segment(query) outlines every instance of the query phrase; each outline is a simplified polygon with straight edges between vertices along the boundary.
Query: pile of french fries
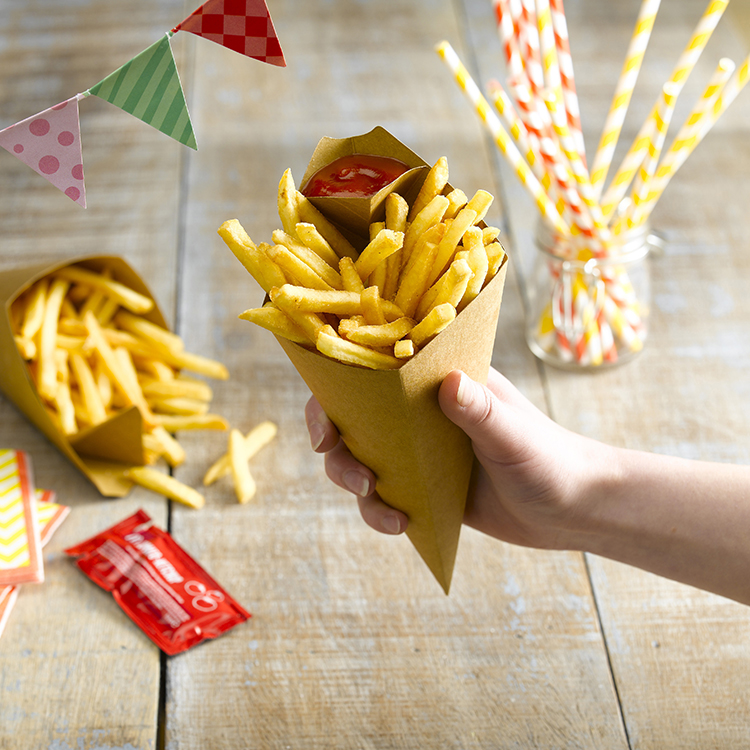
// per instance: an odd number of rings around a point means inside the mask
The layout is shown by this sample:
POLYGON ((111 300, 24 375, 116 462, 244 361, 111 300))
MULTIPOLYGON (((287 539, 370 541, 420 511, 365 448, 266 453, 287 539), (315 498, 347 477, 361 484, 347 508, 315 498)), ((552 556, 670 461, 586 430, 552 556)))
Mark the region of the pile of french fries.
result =
MULTIPOLYGON (((208 383, 185 375, 185 371, 224 381, 229 373, 222 363, 185 351, 182 338, 143 317, 155 306, 152 299, 113 279, 108 268, 99 273, 78 265, 69 265, 36 282, 13 302, 10 313, 16 345, 27 365, 36 389, 53 422, 69 439, 88 428, 102 423, 124 408, 137 407, 142 419, 142 440, 145 464, 152 465, 162 458, 173 468, 185 462, 185 452, 173 433, 189 429, 229 429, 226 419, 209 411, 213 393, 208 383)), ((204 504, 202 495, 159 471, 137 466, 126 473, 131 480, 196 508, 204 504)))
POLYGON ((384 221, 370 224, 368 243, 359 253, 350 242, 296 187, 289 168, 284 172, 278 188, 278 209, 282 227, 272 233, 273 243, 255 244, 236 218, 225 222, 218 230, 227 245, 268 295, 269 301, 261 308, 247 310, 239 316, 290 340, 345 363, 373 369, 397 369, 446 328, 496 274, 505 257, 497 228, 485 226, 483 221, 494 196, 481 189, 469 200, 461 189, 448 189, 448 161, 442 156, 430 169, 412 205, 394 191, 386 199, 384 221))

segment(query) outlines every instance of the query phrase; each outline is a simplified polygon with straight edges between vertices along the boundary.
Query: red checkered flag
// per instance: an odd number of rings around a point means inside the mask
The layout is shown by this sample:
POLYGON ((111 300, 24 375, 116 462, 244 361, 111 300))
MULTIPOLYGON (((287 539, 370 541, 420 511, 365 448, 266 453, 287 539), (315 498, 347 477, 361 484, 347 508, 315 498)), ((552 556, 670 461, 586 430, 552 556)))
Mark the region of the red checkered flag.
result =
POLYGON ((249 57, 277 66, 287 66, 278 40, 270 14, 264 0, 209 0, 173 29, 173 33, 180 31, 187 31, 210 40, 249 57))

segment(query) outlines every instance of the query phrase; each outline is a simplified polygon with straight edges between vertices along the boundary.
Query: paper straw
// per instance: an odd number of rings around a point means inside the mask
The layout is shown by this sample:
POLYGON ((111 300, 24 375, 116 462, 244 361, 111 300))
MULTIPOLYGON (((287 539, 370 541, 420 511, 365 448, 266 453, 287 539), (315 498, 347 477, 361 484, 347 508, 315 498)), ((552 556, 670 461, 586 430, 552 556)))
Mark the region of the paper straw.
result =
POLYGON ((536 12, 539 35, 539 43, 545 86, 549 90, 562 97, 562 85, 554 29, 552 23, 551 13, 549 0, 536 0, 536 12))
POLYGON ((612 160, 633 92, 642 64, 661 0, 643 0, 610 107, 591 169, 591 183, 598 199, 601 193, 612 160))
POLYGON ((608 228, 593 192, 588 172, 571 133, 559 99, 552 91, 545 93, 545 103, 550 113, 554 129, 563 152, 568 161, 573 176, 577 184, 579 193, 588 211, 601 239, 606 239, 609 234, 608 228))
POLYGON ((549 113, 544 106, 544 119, 536 106, 541 103, 539 98, 533 96, 528 81, 510 78, 508 84, 518 105, 518 110, 528 130, 538 141, 543 164, 552 179, 551 185, 560 196, 559 211, 564 217, 580 228, 575 216, 577 212, 570 203, 577 198, 572 194, 576 192, 572 184, 573 177, 568 168, 551 127, 549 113))
POLYGON ((521 52, 524 59, 525 69, 533 92, 537 92, 544 88, 544 78, 541 60, 539 35, 537 24, 535 4, 534 0, 521 0, 521 15, 519 21, 519 36, 521 52))
POLYGON ((540 211, 561 235, 568 236, 570 231, 540 182, 534 175, 497 117, 451 46, 446 40, 436 46, 437 52, 454 75, 455 79, 492 135, 497 146, 506 157, 515 170, 517 176, 533 197, 540 211))
POLYGON ((582 162, 585 166, 586 162, 585 148, 580 117, 580 109, 576 90, 572 56, 570 49, 569 38, 563 0, 550 0, 550 10, 556 45, 563 96, 569 129, 573 137, 582 162))
POLYGON ((702 114, 691 114, 665 154, 655 173, 650 190, 642 207, 635 219, 637 224, 641 224, 647 219, 670 180, 715 123, 747 83, 750 73, 750 55, 722 87, 719 81, 726 72, 726 65, 732 61, 722 60, 706 90, 696 106, 696 110, 703 108, 702 114), (709 93, 713 88, 713 94, 709 93))
POLYGON ((543 164, 538 141, 534 135, 530 133, 517 113, 509 96, 502 86, 498 81, 494 80, 488 83, 488 91, 491 99, 496 109, 505 122, 512 137, 535 175, 546 190, 550 187, 551 179, 543 164))
MULTIPOLYGON (((711 0, 677 63, 668 81, 682 88, 695 65, 726 8, 730 0, 711 0)), ((658 105, 657 101, 618 170, 602 200, 602 209, 605 217, 611 216, 624 196, 645 155, 642 150, 644 133, 653 128, 653 121, 658 105)))
POLYGON ((511 13, 509 0, 493 0, 493 5, 495 12, 497 22, 498 32, 502 43, 508 69, 511 75, 517 75, 523 72, 523 62, 519 48, 516 24, 511 13))
POLYGON ((671 121, 679 92, 679 87, 672 83, 666 83, 663 87, 662 96, 648 148, 648 152, 641 166, 633 187, 632 200, 627 213, 619 219, 613 229, 613 233, 618 234, 626 229, 632 229, 637 223, 633 218, 639 211, 648 198, 650 184, 663 148, 668 128, 671 121))

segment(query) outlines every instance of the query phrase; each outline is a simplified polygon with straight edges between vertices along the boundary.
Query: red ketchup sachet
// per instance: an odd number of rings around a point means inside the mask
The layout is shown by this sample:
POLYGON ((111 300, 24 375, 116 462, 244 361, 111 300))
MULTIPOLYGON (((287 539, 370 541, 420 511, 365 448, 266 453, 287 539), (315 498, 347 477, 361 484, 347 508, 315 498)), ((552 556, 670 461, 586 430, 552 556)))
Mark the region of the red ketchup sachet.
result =
POLYGON ((88 540, 65 550, 67 554, 78 558, 76 564, 91 580, 112 594, 121 607, 162 651, 170 655, 180 653, 210 638, 214 638, 251 617, 168 533, 157 527, 142 509, 131 516, 88 540))

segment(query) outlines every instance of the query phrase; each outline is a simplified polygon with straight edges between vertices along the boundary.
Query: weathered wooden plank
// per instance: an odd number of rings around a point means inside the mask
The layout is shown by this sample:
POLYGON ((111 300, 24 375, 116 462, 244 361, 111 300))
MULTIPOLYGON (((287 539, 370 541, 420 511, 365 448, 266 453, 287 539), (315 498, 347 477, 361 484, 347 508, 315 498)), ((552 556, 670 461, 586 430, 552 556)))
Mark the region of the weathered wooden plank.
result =
MULTIPOLYGON (((57 490, 59 501, 72 507, 71 513, 45 549, 45 584, 23 587, 0 643, 0 746, 6 749, 40 747, 154 747, 156 743, 160 666, 160 652, 121 611, 111 597, 86 579, 61 550, 110 526, 142 506, 162 527, 167 523, 166 502, 145 491, 134 491, 127 500, 105 500, 5 398, 0 396, 0 445, 27 450, 32 458, 38 486, 57 490)), ((112 105, 90 96, 80 106, 88 208, 84 211, 26 166, 2 150, 0 176, 0 270, 25 263, 70 258, 93 253, 122 255, 143 274, 168 319, 173 318, 180 161, 183 147, 112 105)), ((40 2, 6 2, 0 8, 1 128, 10 125, 85 90, 145 48, 182 18, 182 2, 159 3, 140 0, 124 8, 104 2, 78 3, 40 2)), ((175 39, 179 65, 181 44, 175 39)))
MULTIPOLYGON (((188 345, 227 362, 233 378, 215 388, 215 406, 243 431, 265 418, 279 423, 279 438, 251 463, 259 486, 256 502, 239 507, 227 481, 208 489, 206 507, 200 513, 174 508, 173 531, 255 615, 251 621, 219 640, 168 662, 166 743, 203 748, 216 741, 218 726, 223 747, 561 747, 626 747, 624 736, 582 556, 575 554, 547 554, 511 548, 466 529, 450 597, 444 596, 406 539, 382 538, 363 525, 351 497, 327 483, 320 458, 311 453, 301 413, 309 393, 271 336, 235 317, 263 297, 214 232, 223 220, 236 216, 256 241, 266 240, 278 225, 274 193, 283 169, 290 166, 298 180, 319 137, 344 137, 382 124, 430 161, 447 154, 454 184, 468 192, 494 184, 480 128, 464 109, 432 46, 448 32, 459 34, 451 3, 302 6, 278 1, 271 10, 290 67, 285 70, 270 69, 199 41, 194 109, 202 150, 190 158, 179 325, 188 345)), ((537 403, 544 403, 535 362, 521 342, 521 303, 514 280, 506 291, 495 359, 537 403)), ((187 482, 200 482, 200 470, 226 449, 226 436, 184 437, 191 461, 176 473, 187 482)), ((490 220, 501 221, 503 208, 496 206, 490 220)))

